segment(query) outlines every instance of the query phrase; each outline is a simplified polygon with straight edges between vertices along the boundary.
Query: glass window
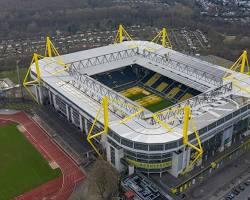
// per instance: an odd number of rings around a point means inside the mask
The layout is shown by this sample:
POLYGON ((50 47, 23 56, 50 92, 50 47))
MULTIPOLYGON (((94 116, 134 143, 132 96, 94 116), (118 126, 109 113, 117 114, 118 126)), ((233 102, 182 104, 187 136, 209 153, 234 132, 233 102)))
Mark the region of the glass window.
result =
POLYGON ((242 113, 246 111, 247 110, 247 106, 244 106, 244 107, 240 109, 242 113))
POLYGON ((223 121, 225 120, 223 117, 221 120, 220 118, 217 122, 217 125, 220 125, 225 122, 223 121))
POLYGON ((136 153, 131 151, 125 150, 125 154, 135 157, 136 157, 136 153))
POLYGON ((121 139, 121 144, 122 144, 128 147, 133 148, 133 142, 126 139, 121 139))
POLYGON ((178 141, 178 146, 181 146, 183 144, 183 140, 181 139, 179 140, 178 141))
POLYGON ((162 161, 160 160, 150 160, 147 162, 152 163, 162 163, 162 161))
POLYGON ((163 151, 164 147, 163 149, 163 145, 157 144, 151 145, 153 144, 149 145, 149 151, 163 151))
POLYGON ((164 153, 163 155, 162 153, 162 158, 168 158, 172 156, 172 153, 164 153))
POLYGON ((113 137, 116 141, 120 143, 120 137, 115 133, 113 133, 113 137))
POLYGON ((141 150, 148 151, 148 145, 140 143, 134 143, 135 147, 133 148, 141 150))
POLYGON ((117 149, 121 149, 122 148, 113 141, 109 138, 108 137, 108 142, 117 149))
POLYGON ((230 114, 226 116, 225 119, 227 121, 231 119, 232 118, 232 114, 230 114))
POLYGON ((207 132, 207 127, 205 127, 199 130, 199 134, 201 135, 207 132))
POLYGON ((151 159, 161 159, 162 155, 161 157, 161 154, 150 154, 149 157, 151 159))
POLYGON ((195 138, 195 134, 193 133, 189 135, 188 134, 188 139, 191 140, 193 140, 195 138))
POLYGON ((213 123, 208 126, 208 130, 210 130, 216 127, 216 122, 213 123))
POLYGON ((110 135, 113 139, 113 135, 114 135, 112 131, 108 131, 108 135, 110 135))
POLYGON ((165 158, 167 159, 162 159, 162 162, 167 162, 172 160, 172 158, 165 158))
POLYGON ((165 150, 171 149, 177 147, 177 142, 173 142, 165 144, 165 150))
POLYGON ((110 147, 111 161, 112 164, 115 165, 115 150, 111 145, 110 147))
POLYGON ((240 110, 238 110, 233 113, 233 117, 234 117, 240 114, 240 110))
POLYGON ((137 156, 136 154, 137 158, 144 159, 148 159, 148 155, 147 154, 137 153, 137 156))

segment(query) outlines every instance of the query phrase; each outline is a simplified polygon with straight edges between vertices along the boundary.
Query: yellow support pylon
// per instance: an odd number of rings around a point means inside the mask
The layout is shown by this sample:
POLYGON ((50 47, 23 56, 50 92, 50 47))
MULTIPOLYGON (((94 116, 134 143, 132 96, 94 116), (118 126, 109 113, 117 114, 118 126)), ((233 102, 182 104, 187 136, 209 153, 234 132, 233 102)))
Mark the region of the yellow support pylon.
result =
MULTIPOLYGON (((136 108, 135 106, 127 104, 123 102, 118 101, 113 99, 109 99, 107 96, 103 96, 102 98, 102 102, 100 107, 95 118, 87 136, 87 140, 90 144, 99 157, 103 158, 101 154, 97 148, 92 142, 91 140, 103 134, 107 134, 108 133, 109 119, 109 105, 114 106, 116 105, 114 104, 119 104, 123 106, 126 106, 132 108, 136 108), (103 120, 104 129, 101 131, 95 134, 92 134, 94 127, 99 119, 100 117, 101 111, 103 111, 103 116, 104 122, 103 120)), ((125 117, 124 119, 120 120, 121 125, 122 124, 125 123, 141 113, 141 112, 145 111, 141 109, 138 109, 138 111, 131 115, 125 117)))
POLYGON ((108 120, 109 122, 108 113, 108 97, 106 96, 104 96, 102 100, 102 103, 98 111, 93 123, 87 136, 87 140, 90 144, 99 157, 103 158, 103 157, 97 148, 92 142, 91 140, 103 134, 107 134, 108 130, 108 120), (100 114, 103 109, 103 111, 104 123, 103 121, 104 128, 103 130, 95 134, 92 134, 95 125, 96 125, 98 118, 99 120, 100 114))
POLYGON ((31 86, 33 86, 40 85, 41 79, 41 74, 39 64, 39 62, 38 62, 40 58, 43 58, 43 56, 39 55, 35 53, 34 52, 32 60, 27 72, 23 81, 23 85, 24 87, 33 99, 39 104, 39 102, 36 98, 35 96, 29 88, 31 86), (31 68, 34 63, 35 65, 36 74, 36 78, 35 80, 29 81, 29 76, 31 72, 31 68))
POLYGON ((151 42, 158 43, 159 43, 159 39, 160 41, 162 46, 166 48, 166 47, 172 49, 172 44, 170 40, 168 35, 167 30, 168 29, 164 28, 155 36, 151 42))
MULTIPOLYGON (((248 59, 248 54, 246 50, 244 50, 240 57, 237 60, 231 67, 230 70, 235 71, 240 71, 238 72, 246 74, 250 75, 250 69, 248 59)), ((224 76, 223 78, 225 79, 229 79, 232 77, 227 75, 229 75, 229 72, 227 72, 224 76)))
POLYGON ((62 70, 58 70, 53 73, 53 75, 64 71, 67 69, 67 66, 61 61, 60 56, 57 50, 53 44, 49 37, 46 37, 46 42, 45 55, 43 56, 39 55, 35 53, 34 52, 33 57, 30 65, 24 79, 23 84, 24 87, 33 99, 38 103, 40 103, 39 102, 29 88, 31 86, 40 85, 41 79, 41 75, 39 63, 38 64, 39 59, 43 58, 48 57, 48 58, 57 57, 57 62, 60 66, 64 66, 62 70), (29 81, 29 76, 31 72, 31 68, 33 64, 35 64, 36 74, 36 79, 31 81, 29 81))
POLYGON ((64 68, 60 70, 56 70, 53 74, 54 75, 58 74, 67 70, 68 68, 68 67, 62 60, 59 53, 54 45, 51 40, 47 35, 46 40, 45 57, 52 58, 52 57, 56 57, 57 64, 58 64, 64 68))
POLYGON ((190 106, 186 106, 184 109, 184 117, 183 132, 183 144, 187 145, 188 143, 188 129, 190 114, 190 106))
POLYGON ((53 44, 50 38, 50 37, 47 36, 46 39, 46 44, 45 53, 45 57, 49 57, 60 56, 57 50, 53 44))
POLYGON ((242 59, 240 71, 242 73, 248 73, 246 74, 250 75, 249 64, 248 59, 248 55, 246 50, 244 50, 242 55, 242 59), (244 68, 248 67, 247 68, 247 69, 244 68))
POLYGON ((190 147, 196 151, 196 155, 194 160, 189 163, 187 167, 183 170, 182 174, 184 174, 192 169, 192 168, 197 161, 201 158, 203 154, 203 150, 202 145, 200 140, 199 135, 194 124, 194 123, 191 118, 190 106, 185 106, 184 109, 184 116, 183 133, 183 144, 190 147), (192 128, 195 134, 197 142, 198 142, 198 147, 190 143, 188 139, 188 131, 189 121, 191 122, 192 128))
POLYGON ((118 28, 118 30, 114 41, 115 45, 117 43, 122 43, 126 37, 127 40, 133 41, 133 40, 126 30, 124 29, 123 25, 120 24, 118 28))

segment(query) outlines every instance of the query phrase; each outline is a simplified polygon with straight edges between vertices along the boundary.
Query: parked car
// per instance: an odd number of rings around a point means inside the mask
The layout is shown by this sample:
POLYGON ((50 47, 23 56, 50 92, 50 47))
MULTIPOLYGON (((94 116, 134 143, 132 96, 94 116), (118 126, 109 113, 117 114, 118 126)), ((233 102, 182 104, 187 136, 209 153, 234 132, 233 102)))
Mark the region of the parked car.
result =
POLYGON ((243 185, 239 185, 239 187, 238 187, 241 191, 245 190, 245 187, 243 185))
POLYGON ((227 198, 232 199, 234 198, 234 194, 233 193, 229 193, 231 194, 228 194, 227 198))
POLYGON ((235 187, 232 191, 233 194, 238 195, 240 193, 239 190, 238 191, 235 187))
POLYGON ((245 180, 244 185, 249 186, 250 184, 250 182, 246 181, 245 180))
POLYGON ((182 193, 181 192, 180 197, 181 199, 185 199, 186 197, 186 195, 182 193))

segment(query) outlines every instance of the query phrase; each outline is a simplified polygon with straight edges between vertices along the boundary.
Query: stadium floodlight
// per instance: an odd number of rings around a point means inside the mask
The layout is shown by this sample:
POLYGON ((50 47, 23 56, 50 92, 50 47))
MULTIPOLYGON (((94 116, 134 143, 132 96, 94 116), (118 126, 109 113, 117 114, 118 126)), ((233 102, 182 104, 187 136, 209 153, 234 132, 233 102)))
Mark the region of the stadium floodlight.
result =
POLYGON ((56 63, 60 66, 64 68, 60 70, 56 70, 53 74, 57 74, 65 71, 69 68, 68 67, 62 60, 60 55, 58 51, 52 42, 50 38, 50 36, 49 38, 47 35, 46 40, 45 57, 52 58, 53 56, 56 60, 58 62, 56 63))
POLYGON ((126 30, 124 29, 123 25, 120 24, 114 41, 115 45, 117 43, 121 43, 126 40, 128 40, 133 41, 133 40, 126 30))
POLYGON ((30 94, 31 97, 39 104, 38 100, 36 98, 29 88, 31 86, 39 85, 41 80, 41 74, 39 64, 39 59, 44 58, 44 57, 35 53, 34 52, 33 57, 31 63, 25 76, 23 83, 24 88, 27 90, 28 94, 30 94), (34 63, 35 65, 36 76, 35 80, 29 81, 29 76, 31 72, 31 68, 34 63))
MULTIPOLYGON (((248 54, 246 50, 244 50, 240 57, 237 60, 230 68, 230 70, 235 71, 239 71, 241 73, 250 75, 250 69, 248 59, 248 54)), ((229 73, 225 73, 224 78, 225 79, 229 79, 232 77, 228 75, 230 74, 229 73)))
POLYGON ((172 44, 170 40, 168 35, 167 30, 168 29, 164 28, 153 38, 154 39, 150 42, 159 43, 160 40, 162 46, 166 48, 166 47, 172 49, 172 44))

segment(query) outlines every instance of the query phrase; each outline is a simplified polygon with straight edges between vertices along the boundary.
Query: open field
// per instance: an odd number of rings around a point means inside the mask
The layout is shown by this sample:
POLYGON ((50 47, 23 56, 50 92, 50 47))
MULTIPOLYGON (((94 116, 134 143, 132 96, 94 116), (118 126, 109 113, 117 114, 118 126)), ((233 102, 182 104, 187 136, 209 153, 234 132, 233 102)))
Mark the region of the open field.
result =
POLYGON ((128 98, 136 102, 145 108, 151 111, 152 112, 156 112, 172 105, 173 104, 172 102, 165 99, 142 88, 138 86, 134 86, 136 87, 129 88, 121 92, 121 94, 122 94, 128 98))
MULTIPOLYGON (((9 71, 0 71, 0 79, 5 78, 9 78, 14 83, 18 84, 17 70, 16 72, 16 70, 13 70, 9 71)), ((27 71, 27 68, 20 68, 20 79, 23 80, 25 75, 27 71)))
POLYGON ((29 112, 31 111, 34 105, 32 102, 22 102, 14 103, 10 102, 12 103, 3 103, 0 105, 0 109, 9 109, 16 110, 20 110, 24 111, 29 112))
POLYGON ((10 199, 16 196, 28 191, 62 175, 60 169, 52 169, 47 162, 42 156, 23 135, 24 134, 20 133, 15 124, 8 124, 0 127, 0 160, 1 158, 0 167, 0 199, 5 200, 10 199))

